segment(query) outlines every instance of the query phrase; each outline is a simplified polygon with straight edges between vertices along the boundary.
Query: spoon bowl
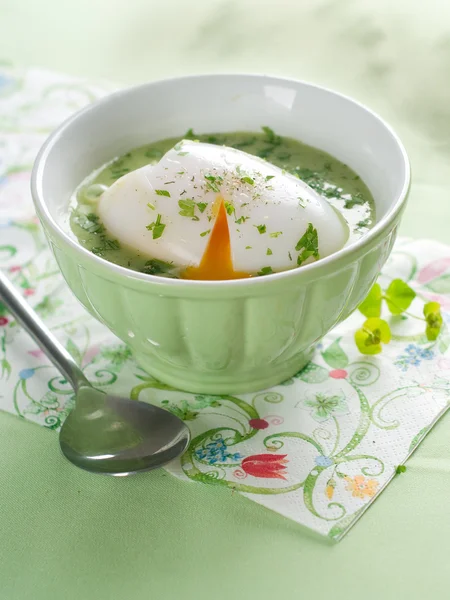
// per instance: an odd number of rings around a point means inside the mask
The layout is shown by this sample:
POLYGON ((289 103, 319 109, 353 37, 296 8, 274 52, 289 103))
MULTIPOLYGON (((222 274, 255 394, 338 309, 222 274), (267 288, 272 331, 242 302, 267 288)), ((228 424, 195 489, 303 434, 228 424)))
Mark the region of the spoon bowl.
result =
POLYGON ((177 417, 163 409, 146 403, 115 395, 108 394, 93 387, 68 351, 62 346, 0 270, 0 299, 61 372, 76 392, 75 407, 64 422, 60 432, 60 447, 65 457, 78 467, 96 473, 125 476, 158 468, 183 453, 189 444, 190 434, 188 427, 177 417))
POLYGON ((77 392, 76 407, 69 415, 62 427, 60 434, 60 446, 63 453, 71 462, 84 469, 93 472, 116 475, 124 475, 154 469, 172 460, 185 451, 189 442, 189 430, 182 421, 170 413, 153 405, 131 400, 115 395, 106 394, 90 386, 81 386, 77 392))

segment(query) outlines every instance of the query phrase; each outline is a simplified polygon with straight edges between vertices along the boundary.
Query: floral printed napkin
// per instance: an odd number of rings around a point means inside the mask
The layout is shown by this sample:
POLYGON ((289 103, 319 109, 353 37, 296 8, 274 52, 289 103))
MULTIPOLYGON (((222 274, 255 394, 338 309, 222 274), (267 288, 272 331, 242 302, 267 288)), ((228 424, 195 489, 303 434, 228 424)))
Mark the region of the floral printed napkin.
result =
MULTIPOLYGON (((281 385, 254 394, 213 396, 189 394, 169 387, 153 379, 134 363, 129 349, 84 311, 67 288, 49 251, 33 211, 29 190, 30 168, 35 155, 47 134, 64 118, 109 88, 34 69, 25 73, 0 72, 0 264, 84 370, 94 385, 142 400, 157 403, 181 417, 192 429, 192 442, 184 456, 167 466, 167 470, 182 479, 229 488, 331 539, 340 539, 396 474, 397 467, 403 463, 446 410, 450 400, 449 315, 444 312, 445 325, 438 341, 428 342, 423 333, 423 323, 411 316, 387 316, 394 338, 381 355, 366 357, 359 354, 352 337, 365 318, 357 312, 322 340, 310 365, 281 385)), ((73 405, 72 389, 0 304, 0 408, 57 431, 73 405)), ((383 287, 399 276, 418 292, 409 312, 419 317, 425 300, 438 300, 444 309, 450 308, 450 248, 437 242, 400 240, 380 278, 383 287)))

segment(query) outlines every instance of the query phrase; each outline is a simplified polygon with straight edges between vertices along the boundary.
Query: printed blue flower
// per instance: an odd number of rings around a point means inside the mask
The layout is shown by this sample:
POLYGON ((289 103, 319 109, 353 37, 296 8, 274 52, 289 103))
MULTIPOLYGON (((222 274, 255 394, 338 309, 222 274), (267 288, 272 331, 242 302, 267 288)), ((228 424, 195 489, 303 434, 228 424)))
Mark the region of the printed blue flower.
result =
POLYGON ((315 460, 316 465, 320 467, 328 467, 333 464, 333 460, 330 458, 322 455, 316 457, 315 460))
POLYGON ((195 451, 196 457, 200 460, 205 461, 212 465, 218 463, 224 463, 227 461, 231 461, 235 462, 239 461, 242 457, 239 453, 229 453, 226 444, 222 438, 219 438, 211 442, 200 448, 195 451))
POLYGON ((394 363, 399 369, 403 371, 407 371, 410 366, 419 366, 423 360, 431 360, 435 357, 433 349, 428 348, 424 348, 414 344, 410 344, 404 349, 405 354, 400 354, 394 363))
POLYGON ((32 368, 28 368, 20 371, 19 374, 20 379, 25 380, 30 378, 34 375, 35 371, 36 370, 32 368))

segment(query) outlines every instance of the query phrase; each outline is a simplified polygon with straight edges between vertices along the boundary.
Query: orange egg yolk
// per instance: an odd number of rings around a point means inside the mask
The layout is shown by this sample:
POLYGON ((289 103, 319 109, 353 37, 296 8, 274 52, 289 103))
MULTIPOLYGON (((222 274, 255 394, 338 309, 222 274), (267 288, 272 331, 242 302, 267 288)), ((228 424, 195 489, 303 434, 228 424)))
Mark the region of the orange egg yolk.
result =
POLYGON ((183 274, 183 278, 194 280, 227 280, 248 278, 252 276, 247 273, 234 270, 232 261, 230 237, 227 216, 223 198, 218 197, 218 211, 208 243, 199 266, 195 267, 188 267, 183 274))

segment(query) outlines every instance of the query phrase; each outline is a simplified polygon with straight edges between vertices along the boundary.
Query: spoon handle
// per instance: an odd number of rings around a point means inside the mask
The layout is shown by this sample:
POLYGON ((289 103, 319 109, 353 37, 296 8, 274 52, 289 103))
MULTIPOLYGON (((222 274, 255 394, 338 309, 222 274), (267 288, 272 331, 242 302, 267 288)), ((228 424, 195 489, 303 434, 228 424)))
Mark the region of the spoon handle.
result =
POLYGON ((82 386, 90 386, 88 381, 70 353, 64 348, 41 320, 35 312, 22 297, 9 280, 0 269, 0 299, 5 305, 16 319, 29 334, 63 375, 76 391, 82 386))

